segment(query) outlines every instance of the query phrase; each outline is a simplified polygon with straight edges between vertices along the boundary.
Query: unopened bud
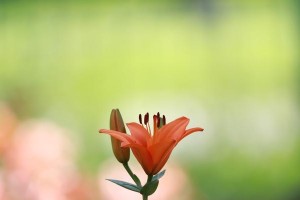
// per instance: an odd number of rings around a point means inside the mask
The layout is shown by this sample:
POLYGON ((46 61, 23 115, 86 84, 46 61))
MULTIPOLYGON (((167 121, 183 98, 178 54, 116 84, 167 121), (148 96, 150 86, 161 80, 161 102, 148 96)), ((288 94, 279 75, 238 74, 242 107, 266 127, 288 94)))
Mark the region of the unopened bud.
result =
MULTIPOLYGON (((130 149, 127 147, 123 148, 122 146, 121 148, 121 142, 118 140, 112 137, 111 136, 111 140, 113 152, 117 160, 121 163, 126 163, 129 161, 130 155, 130 149)), ((110 129, 113 130, 121 132, 125 134, 126 134, 126 130, 125 127, 120 111, 117 109, 113 109, 111 113, 110 120, 110 129)))

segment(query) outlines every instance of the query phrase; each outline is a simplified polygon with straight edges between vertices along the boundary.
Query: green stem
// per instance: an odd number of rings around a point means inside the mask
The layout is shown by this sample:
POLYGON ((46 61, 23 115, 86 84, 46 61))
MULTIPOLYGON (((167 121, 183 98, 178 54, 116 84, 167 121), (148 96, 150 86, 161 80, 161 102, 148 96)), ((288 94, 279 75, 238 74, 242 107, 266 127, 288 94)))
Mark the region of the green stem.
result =
POLYGON ((152 180, 153 175, 148 175, 147 183, 151 182, 152 180))
POLYGON ((126 170, 130 176, 136 184, 137 186, 142 187, 141 183, 140 182, 134 173, 133 173, 128 164, 128 162, 124 163, 123 164, 123 165, 126 170))
MULTIPOLYGON (((147 182, 146 184, 152 181, 152 179, 153 175, 148 175, 147 182)), ((143 195, 143 200, 148 200, 148 195, 143 195)))

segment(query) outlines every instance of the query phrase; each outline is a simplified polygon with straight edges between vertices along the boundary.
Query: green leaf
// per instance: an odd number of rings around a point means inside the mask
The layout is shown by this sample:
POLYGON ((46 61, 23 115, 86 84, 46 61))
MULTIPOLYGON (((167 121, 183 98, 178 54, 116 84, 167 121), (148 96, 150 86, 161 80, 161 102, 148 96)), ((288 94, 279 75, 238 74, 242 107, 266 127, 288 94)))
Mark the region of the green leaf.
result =
POLYGON ((163 177, 166 171, 167 170, 164 170, 162 171, 154 176, 153 175, 152 181, 158 180, 163 177))
POLYGON ((150 182, 149 182, 145 185, 144 186, 141 190, 140 192, 141 194, 149 196, 153 194, 156 190, 158 186, 159 182, 159 180, 155 180, 150 182))
POLYGON ((133 184, 126 182, 118 180, 112 179, 105 179, 116 184, 129 190, 137 192, 139 192, 140 194, 141 188, 133 184))

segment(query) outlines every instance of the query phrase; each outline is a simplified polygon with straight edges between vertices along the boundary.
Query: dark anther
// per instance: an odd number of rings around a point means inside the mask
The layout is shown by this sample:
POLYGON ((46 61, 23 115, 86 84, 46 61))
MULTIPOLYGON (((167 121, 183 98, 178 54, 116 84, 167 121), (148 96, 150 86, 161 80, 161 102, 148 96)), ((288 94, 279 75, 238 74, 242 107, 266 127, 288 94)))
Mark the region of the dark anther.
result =
POLYGON ((158 114, 158 118, 156 119, 158 119, 157 123, 157 127, 160 128, 161 124, 161 118, 159 116, 159 112, 158 114))
POLYGON ((157 112, 157 118, 160 119, 160 114, 161 113, 157 112))
POLYGON ((164 114, 162 119, 163 121, 163 125, 167 124, 166 123, 166 118, 164 114))
POLYGON ((143 115, 139 114, 139 121, 141 125, 142 123, 142 116, 143 115))
POLYGON ((144 123, 146 126, 149 121, 149 113, 146 113, 144 117, 144 123))

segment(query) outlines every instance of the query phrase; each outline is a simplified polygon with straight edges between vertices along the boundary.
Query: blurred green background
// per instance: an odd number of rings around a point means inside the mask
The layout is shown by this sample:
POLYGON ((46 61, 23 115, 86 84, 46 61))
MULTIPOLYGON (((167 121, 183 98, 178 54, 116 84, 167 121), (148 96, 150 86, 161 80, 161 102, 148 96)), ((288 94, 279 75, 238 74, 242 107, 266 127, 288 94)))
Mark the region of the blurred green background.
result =
POLYGON ((292 200, 300 199, 300 179, 299 94, 300 70, 298 50, 299 40, 299 6, 296 1, 281 0, 235 0, 141 1, 5 1, 1 0, 0 5, 0 100, 9 103, 21 119, 42 118, 51 120, 73 131, 74 143, 79 144, 78 166, 85 173, 94 175, 105 159, 112 157, 109 138, 96 133, 99 128, 108 128, 109 115, 112 108, 119 108, 126 122, 137 121, 139 113, 149 112, 153 114, 159 111, 167 116, 168 121, 184 115, 191 118, 191 126, 200 126, 205 128, 205 134, 195 134, 181 143, 175 151, 171 160, 178 160, 186 169, 198 193, 210 200, 254 199, 275 200, 279 199, 292 200))

